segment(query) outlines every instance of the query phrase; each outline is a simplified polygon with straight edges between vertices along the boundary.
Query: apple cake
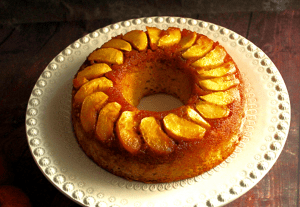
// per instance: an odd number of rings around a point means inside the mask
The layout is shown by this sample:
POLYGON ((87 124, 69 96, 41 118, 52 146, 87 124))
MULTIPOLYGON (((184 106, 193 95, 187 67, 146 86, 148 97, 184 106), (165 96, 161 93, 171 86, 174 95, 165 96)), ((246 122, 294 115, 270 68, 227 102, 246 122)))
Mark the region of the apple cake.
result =
POLYGON ((241 127, 245 113, 245 107, 244 86, 240 72, 233 59, 219 43, 212 40, 206 36, 189 30, 171 27, 165 30, 154 27, 147 27, 146 31, 136 30, 114 37, 91 53, 79 69, 73 80, 72 101, 72 121, 77 141, 87 156, 104 169, 118 176, 131 180, 152 183, 170 182, 193 177, 201 174, 217 166, 232 154, 242 135, 241 127), (183 106, 167 111, 160 112, 140 110, 137 107, 141 99, 146 96, 159 93, 169 94, 181 100, 183 106))

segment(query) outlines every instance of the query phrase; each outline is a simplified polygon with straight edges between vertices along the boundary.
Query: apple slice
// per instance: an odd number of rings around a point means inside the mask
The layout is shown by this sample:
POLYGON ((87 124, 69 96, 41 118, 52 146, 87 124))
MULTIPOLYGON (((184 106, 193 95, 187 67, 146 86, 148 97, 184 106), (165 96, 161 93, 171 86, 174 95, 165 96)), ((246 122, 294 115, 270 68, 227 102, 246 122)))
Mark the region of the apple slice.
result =
POLYGON ((200 139, 204 136, 206 129, 197 124, 194 123, 178 116, 172 113, 171 113, 164 117, 163 121, 167 134, 174 139, 179 141, 182 140, 188 141, 189 140, 200 139))
POLYGON ((146 49, 148 45, 148 39, 146 33, 140 30, 134 30, 125 34, 122 38, 132 44, 134 48, 140 51, 142 51, 146 49))
POLYGON ((228 116, 230 112, 230 109, 226 106, 221 106, 209 103, 209 102, 204 101, 200 101, 196 103, 196 108, 201 115, 205 118, 212 119, 223 118, 228 116))
POLYGON ((107 142, 112 136, 113 135, 114 125, 116 121, 119 116, 121 108, 121 106, 119 103, 115 102, 112 102, 107 104, 101 109, 100 113, 99 111, 98 120, 96 126, 96 135, 99 140, 103 142, 107 142))
POLYGON ((234 75, 228 75, 230 76, 225 76, 211 79, 201 80, 199 81, 199 85, 203 88, 208 90, 217 91, 223 91, 228 89, 239 84, 240 83, 238 79, 236 79, 234 75))
POLYGON ((202 58, 198 60, 191 64, 191 65, 195 67, 212 68, 216 67, 224 63, 224 60, 227 54, 223 47, 219 46, 216 46, 215 48, 208 53, 202 58))
POLYGON ((131 44, 125 41, 126 40, 118 39, 111 39, 111 40, 105 43, 100 47, 103 48, 113 48, 126 51, 131 51, 132 49, 131 45, 129 45, 131 44))
POLYGON ((31 207, 35 205, 31 204, 35 201, 31 196, 29 197, 21 188, 14 186, 12 182, 7 182, 9 183, 1 183, 0 188, 0 206, 3 207, 31 207), (30 198, 31 197, 32 200, 30 200, 30 198))
POLYGON ((161 47, 166 47, 171 46, 180 42, 181 38, 181 32, 179 28, 171 27, 166 30, 167 34, 162 36, 159 40, 158 42, 158 46, 161 47))
POLYGON ((208 70, 204 69, 197 70, 197 74, 198 73, 200 78, 203 79, 211 78, 220 77, 227 75, 232 74, 235 72, 236 72, 236 68, 233 62, 231 61, 220 66, 220 67, 208 70))
POLYGON ((186 59, 197 58, 199 58, 204 56, 212 49, 213 45, 214 42, 212 40, 205 36, 201 36, 196 42, 196 44, 192 46, 188 49, 182 54, 182 57, 186 59))
POLYGON ((77 104, 81 104, 87 96, 95 92, 102 91, 104 91, 111 87, 113 87, 113 82, 105 77, 101 77, 92 80, 82 86, 77 92, 74 97, 74 103, 77 104))
POLYGON ((107 64, 103 63, 97 63, 99 64, 94 64, 85 68, 77 74, 76 78, 73 79, 73 84, 76 89, 80 88, 83 84, 87 83, 89 80, 97 78, 102 76, 106 73, 112 70, 107 64))
POLYGON ((137 129, 139 125, 139 123, 135 118, 135 114, 137 113, 130 111, 124 111, 117 122, 116 126, 116 130, 118 138, 122 146, 129 152, 133 154, 137 153, 141 147, 142 143, 141 136, 137 133, 137 129))
POLYGON ((182 36, 182 37, 179 43, 180 47, 179 51, 181 51, 191 47, 194 44, 197 37, 197 33, 195 32, 191 32, 189 33, 185 36, 182 36))
POLYGON ((161 128, 161 127, 158 123, 154 117, 146 117, 141 120, 140 126, 140 130, 144 139, 144 140, 152 150, 158 153, 162 154, 166 154, 170 153, 174 150, 175 142, 166 135, 161 128))
POLYGON ((81 123, 83 128, 85 132, 90 132, 94 130, 95 128, 97 116, 97 112, 102 108, 106 101, 107 101, 108 97, 105 93, 101 92, 96 92, 92 94, 91 94, 85 98, 82 104, 80 116, 81 123))
POLYGON ((204 119, 202 117, 200 114, 189 106, 185 108, 185 112, 188 118, 189 118, 196 123, 205 128, 209 128, 211 127, 209 123, 204 119))
POLYGON ((233 102, 236 98, 239 92, 235 87, 224 92, 213 92, 213 93, 201 96, 199 97, 202 99, 210 103, 218 105, 227 105, 233 102))
POLYGON ((151 49, 156 49, 156 47, 160 38, 160 36, 161 30, 155 27, 146 27, 147 29, 148 34, 150 42, 150 45, 151 49))
POLYGON ((88 60, 90 61, 97 62, 101 62, 113 64, 119 64, 117 65, 123 64, 123 54, 120 50, 112 48, 101 48, 94 51, 88 56, 88 60))

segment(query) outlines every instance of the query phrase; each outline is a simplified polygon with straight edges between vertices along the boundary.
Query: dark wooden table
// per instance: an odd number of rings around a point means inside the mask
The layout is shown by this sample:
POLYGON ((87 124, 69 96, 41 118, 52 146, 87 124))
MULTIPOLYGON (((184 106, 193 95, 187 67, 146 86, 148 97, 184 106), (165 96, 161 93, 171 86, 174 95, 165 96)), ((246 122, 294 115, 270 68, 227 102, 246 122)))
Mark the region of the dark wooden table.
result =
MULTIPOLYGON (((185 1, 174 1, 179 4, 170 6, 171 11, 162 9, 157 6, 157 0, 149 5, 157 12, 149 11, 144 13, 140 12, 125 16, 119 11, 119 15, 111 15, 104 7, 97 12, 101 14, 98 19, 96 13, 84 16, 84 11, 79 5, 65 16, 62 11, 54 11, 44 8, 46 12, 33 12, 31 17, 27 11, 27 16, 22 16, 22 12, 27 9, 26 4, 23 10, 19 8, 15 12, 21 12, 13 16, 12 8, 3 3, 7 10, 2 13, 0 28, 0 142, 0 163, 5 162, 6 176, 0 177, 0 185, 12 185, 17 187, 27 194, 31 201, 33 206, 58 207, 74 207, 78 205, 70 200, 55 188, 43 175, 32 158, 27 142, 25 130, 25 117, 27 104, 33 88, 37 80, 50 61, 61 51, 76 40, 97 29, 113 23, 131 18, 158 15, 173 15, 198 19, 214 23, 232 30, 248 39, 265 52, 275 64, 283 77, 289 92, 292 110, 290 131, 284 148, 277 162, 270 171, 254 188, 227 206, 268 206, 272 207, 285 206, 299 206, 300 202, 299 160, 299 122, 300 102, 299 98, 300 80, 300 7, 281 7, 277 8, 273 1, 267 1, 263 10, 257 5, 251 8, 246 6, 234 9, 229 6, 225 8, 218 6, 220 12, 213 12, 211 3, 207 3, 207 14, 195 9, 193 13, 187 13, 186 10, 192 11, 192 4, 185 5, 185 1)), ((63 5, 64 10, 69 7, 67 3, 63 5)), ((117 10, 117 3, 113 3, 117 10)), ((39 4, 35 7, 39 8, 39 4)))

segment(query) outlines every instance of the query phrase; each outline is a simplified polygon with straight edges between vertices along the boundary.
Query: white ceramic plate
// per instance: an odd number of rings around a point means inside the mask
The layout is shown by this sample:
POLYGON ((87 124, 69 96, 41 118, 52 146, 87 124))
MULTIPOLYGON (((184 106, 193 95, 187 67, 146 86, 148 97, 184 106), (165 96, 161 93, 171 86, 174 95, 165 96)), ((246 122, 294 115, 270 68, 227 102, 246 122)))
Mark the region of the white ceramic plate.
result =
POLYGON ((290 105, 288 93, 284 82, 276 67, 266 54, 245 38, 223 27, 207 22, 187 18, 169 17, 148 17, 120 22, 95 31, 70 45, 53 59, 41 75, 33 89, 28 105, 26 116, 26 128, 29 145, 34 159, 42 172, 50 182, 64 194, 81 205, 101 207, 108 206, 120 207, 127 206, 147 206, 222 206, 238 198, 257 184, 271 168, 279 156, 284 146, 289 129, 290 121, 290 105), (138 182, 131 182, 115 176, 103 170, 91 161, 79 147, 72 130, 71 117, 71 101, 72 79, 79 67, 90 53, 112 37, 136 29, 146 30, 146 26, 155 26, 163 30, 171 26, 188 29, 206 35, 215 41, 219 41, 233 58, 241 71, 247 87, 247 99, 249 107, 245 127, 246 134, 240 144, 229 158, 217 167, 197 177, 172 183, 154 184, 146 184, 138 182))

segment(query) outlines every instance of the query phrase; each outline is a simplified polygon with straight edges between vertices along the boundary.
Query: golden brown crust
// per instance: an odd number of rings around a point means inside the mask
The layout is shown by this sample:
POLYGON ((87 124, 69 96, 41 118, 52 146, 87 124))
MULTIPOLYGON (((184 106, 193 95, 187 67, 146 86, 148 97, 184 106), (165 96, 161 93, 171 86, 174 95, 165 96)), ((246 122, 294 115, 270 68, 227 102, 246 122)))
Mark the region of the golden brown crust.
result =
MULTIPOLYGON (((74 97, 79 89, 74 87, 72 94, 72 118, 74 130, 79 144, 85 153, 95 162, 104 169, 129 180, 135 180, 149 183, 170 182, 196 176, 213 168, 225 160, 234 150, 240 139, 240 129, 244 116, 245 102, 243 82, 237 66, 234 64, 236 71, 221 68, 222 74, 229 70, 239 82, 229 88, 235 87, 239 92, 231 103, 226 103, 227 116, 222 118, 205 119, 206 125, 199 125, 206 131, 198 138, 188 140, 180 139, 173 140, 172 153, 159 153, 144 141, 140 129, 134 125, 127 133, 140 140, 140 145, 132 151, 121 144, 125 142, 130 144, 134 142, 129 135, 124 141, 116 129, 117 120, 114 127, 112 136, 104 142, 97 138, 93 131, 86 132, 83 128, 80 118, 81 104, 74 101, 74 97)), ((190 65, 198 59, 182 59, 182 53, 186 50, 180 50, 179 45, 186 44, 187 40, 183 43, 178 44, 178 33, 173 33, 176 43, 170 46, 170 41, 159 43, 168 45, 159 47, 154 44, 150 43, 152 49, 140 51, 132 49, 131 51, 123 51, 123 64, 107 63, 113 70, 106 73, 105 77, 113 82, 113 86, 102 90, 109 97, 107 102, 117 102, 122 106, 121 111, 116 111, 114 116, 120 115, 125 111, 135 111, 133 119, 138 125, 144 117, 154 117, 157 121, 159 129, 163 131, 172 139, 172 135, 166 130, 163 118, 169 114, 173 113, 185 120, 184 124, 196 121, 186 114, 186 106, 198 113, 196 105, 200 100, 200 96, 213 93, 215 91, 207 90, 198 84, 199 79, 197 70, 208 70, 212 68, 221 67, 219 63, 214 67, 215 62, 203 61, 200 69, 190 65), (160 112, 139 111, 136 107, 143 96, 162 92, 170 94, 179 98, 185 105, 172 111, 160 112)), ((222 51, 223 63, 234 62, 228 54, 223 55, 225 49, 215 42, 210 52, 218 46, 222 51)), ((96 63, 92 60, 87 60, 78 71, 84 70, 88 66, 96 63)), ((193 36, 189 31, 185 30, 180 33, 184 37, 193 36)), ((159 35, 164 36, 169 31, 161 31, 159 35)), ((198 39, 206 36, 197 34, 198 39)))

